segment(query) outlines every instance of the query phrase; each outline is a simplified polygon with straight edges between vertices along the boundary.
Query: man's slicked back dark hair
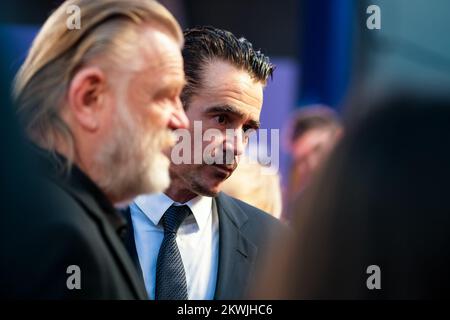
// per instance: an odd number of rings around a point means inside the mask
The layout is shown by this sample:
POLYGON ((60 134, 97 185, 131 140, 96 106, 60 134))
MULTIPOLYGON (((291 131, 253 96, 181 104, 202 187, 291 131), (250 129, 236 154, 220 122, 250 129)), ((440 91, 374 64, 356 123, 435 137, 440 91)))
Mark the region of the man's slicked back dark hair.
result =
POLYGON ((182 93, 181 97, 183 104, 186 108, 191 96, 195 94, 202 85, 202 74, 207 63, 217 59, 228 62, 238 68, 248 72, 250 76, 261 83, 266 84, 269 77, 272 77, 275 66, 270 62, 269 58, 258 50, 255 50, 250 42, 244 38, 236 38, 231 32, 209 26, 189 28, 184 31, 185 43, 182 52, 184 60, 184 68, 187 80, 187 84, 182 93))

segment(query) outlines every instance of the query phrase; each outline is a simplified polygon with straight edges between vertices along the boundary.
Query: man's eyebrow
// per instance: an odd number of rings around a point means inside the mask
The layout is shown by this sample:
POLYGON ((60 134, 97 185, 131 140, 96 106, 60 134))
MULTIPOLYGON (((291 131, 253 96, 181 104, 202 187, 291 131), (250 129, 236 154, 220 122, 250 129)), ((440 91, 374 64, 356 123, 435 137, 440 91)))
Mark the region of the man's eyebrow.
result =
MULTIPOLYGON (((231 105, 220 105, 216 106, 213 106, 206 109, 204 113, 208 114, 227 113, 239 118, 244 118, 246 115, 241 111, 237 108, 231 105)), ((260 126, 260 122, 252 119, 251 119, 247 121, 247 125, 248 125, 254 129, 258 129, 260 126)))
POLYGON ((168 80, 162 83, 166 86, 171 88, 175 88, 179 87, 184 88, 186 86, 187 82, 185 78, 180 78, 182 79, 172 80, 168 80))
POLYGON ((164 78, 164 77, 160 80, 159 87, 159 88, 163 90, 168 89, 172 89, 182 87, 180 88, 184 88, 187 83, 186 79, 184 78, 174 79, 164 78))
POLYGON ((237 108, 231 105, 218 105, 207 108, 205 111, 205 113, 209 114, 218 113, 230 113, 241 118, 242 118, 246 115, 244 113, 237 108))
POLYGON ((248 127, 249 125, 252 129, 256 130, 260 128, 260 121, 253 120, 249 120, 248 123, 248 127))

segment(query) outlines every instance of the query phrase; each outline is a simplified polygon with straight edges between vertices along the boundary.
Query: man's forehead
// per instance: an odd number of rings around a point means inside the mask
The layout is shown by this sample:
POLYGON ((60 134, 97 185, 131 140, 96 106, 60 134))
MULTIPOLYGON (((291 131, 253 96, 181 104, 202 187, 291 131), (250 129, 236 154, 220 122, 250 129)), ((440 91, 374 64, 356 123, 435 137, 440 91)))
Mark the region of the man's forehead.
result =
POLYGON ((316 128, 318 129, 312 129, 307 132, 299 138, 297 140, 295 144, 299 146, 302 146, 306 148, 312 148, 319 144, 325 143, 329 140, 330 132, 329 130, 320 128, 316 128))
POLYGON ((243 99, 228 92, 223 91, 219 94, 208 94, 208 92, 204 92, 200 95, 194 95, 191 100, 190 107, 187 109, 193 108, 204 113, 229 113, 242 118, 248 118, 257 121, 259 120, 261 109, 262 107, 260 102, 254 103, 249 102, 248 99, 243 99))
POLYGON ((183 66, 183 62, 180 50, 175 47, 173 47, 166 50, 151 50, 141 49, 142 54, 140 56, 140 66, 134 70, 135 76, 139 77, 146 83, 159 84, 163 86, 172 81, 177 83, 182 83, 182 87, 185 82, 185 76, 183 66))
POLYGON ((224 85, 232 83, 243 83, 241 84, 249 86, 252 84, 258 84, 263 87, 263 84, 254 78, 248 71, 222 59, 213 59, 213 60, 206 62, 204 66, 202 66, 201 77, 202 83, 205 88, 224 85))
POLYGON ((147 26, 141 31, 138 45, 139 51, 145 61, 145 67, 158 67, 168 62, 175 62, 182 66, 181 46, 172 36, 163 30, 156 28, 147 26))
MULTIPOLYGON (((139 39, 145 39, 155 41, 159 41, 164 38, 165 39, 167 38, 174 42, 178 49, 182 49, 184 43, 184 39, 175 38, 173 34, 165 27, 159 24, 155 23, 146 23, 143 25, 139 26, 137 31, 139 34, 139 39)), ((142 46, 146 46, 144 42, 138 43, 142 46)), ((150 46, 153 44, 147 42, 150 46)))
POLYGON ((263 87, 262 83, 256 81, 245 71, 230 65, 225 65, 222 63, 217 63, 214 65, 210 63, 210 69, 204 71, 199 90, 194 94, 204 101, 208 105, 216 104, 229 105, 238 108, 242 108, 252 110, 259 113, 261 109, 263 100, 263 87))

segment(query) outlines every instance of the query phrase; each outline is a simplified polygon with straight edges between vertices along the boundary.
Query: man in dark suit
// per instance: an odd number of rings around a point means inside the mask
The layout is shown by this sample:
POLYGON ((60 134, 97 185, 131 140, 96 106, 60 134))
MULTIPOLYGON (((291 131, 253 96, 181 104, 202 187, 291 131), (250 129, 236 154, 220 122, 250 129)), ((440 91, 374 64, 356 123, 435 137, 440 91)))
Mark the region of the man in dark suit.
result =
MULTIPOLYGON (((112 205, 132 199, 139 194, 164 190, 169 184, 169 160, 163 151, 173 144, 172 130, 186 127, 188 123, 179 96, 185 80, 181 52, 183 37, 177 22, 165 8, 153 0, 75 0, 62 4, 49 18, 37 36, 24 63, 17 76, 14 93, 20 119, 31 142, 30 153, 40 174, 36 179, 30 179, 24 187, 23 204, 39 197, 32 210, 26 210, 27 205, 18 205, 1 214, 7 216, 2 235, 2 246, 8 246, 2 251, 1 296, 8 298, 56 299, 65 298, 90 299, 146 299, 145 289, 121 239, 126 223, 112 205), (81 27, 67 23, 68 13, 73 11, 75 5, 83 14, 81 27), (142 46, 137 39, 147 44, 142 46), (34 191, 34 197, 27 197, 34 191)), ((27 170, 14 179, 24 180, 27 170)))
POLYGON ((181 140, 172 150, 170 172, 171 184, 164 193, 137 197, 125 213, 134 230, 127 237, 126 243, 136 263, 141 269, 148 295, 152 299, 241 299, 245 297, 272 235, 281 227, 278 221, 260 210, 220 192, 221 185, 232 173, 237 166, 239 157, 243 152, 251 129, 258 129, 263 97, 263 88, 275 68, 262 53, 253 49, 252 44, 243 38, 239 39, 229 32, 211 27, 189 29, 185 33, 185 45, 183 49, 184 65, 187 84, 182 93, 182 102, 190 123, 189 131, 180 132, 181 140))

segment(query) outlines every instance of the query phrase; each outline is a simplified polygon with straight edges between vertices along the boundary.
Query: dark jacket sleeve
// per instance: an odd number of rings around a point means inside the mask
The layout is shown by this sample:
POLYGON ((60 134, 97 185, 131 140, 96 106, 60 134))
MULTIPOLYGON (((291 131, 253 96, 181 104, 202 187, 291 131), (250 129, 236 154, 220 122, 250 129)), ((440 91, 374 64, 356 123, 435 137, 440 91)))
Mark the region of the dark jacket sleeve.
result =
POLYGON ((111 276, 111 272, 107 273, 108 264, 114 268, 114 263, 109 259, 108 250, 104 242, 98 236, 98 228, 93 223, 86 223, 87 216, 79 205, 58 188, 51 184, 44 184, 47 198, 27 204, 24 209, 10 215, 2 236, 2 268, 0 280, 0 297, 11 299, 101 299, 109 297, 115 292, 109 290, 110 282, 105 281, 105 277, 111 276), (71 265, 79 266, 81 289, 68 290, 67 281, 74 272, 66 273, 71 265))
POLYGON ((4 292, 8 298, 29 299, 101 299, 108 294, 104 292, 107 285, 103 278, 103 263, 96 254, 97 250, 83 230, 78 230, 73 225, 55 224, 46 228, 45 232, 29 236, 20 241, 14 243, 14 251, 9 256, 10 262, 5 271, 8 275, 7 281, 8 292, 4 292), (67 283, 71 284, 80 283, 80 289, 68 289, 73 287, 67 283), (71 266, 75 266, 75 270, 71 270, 71 266))

